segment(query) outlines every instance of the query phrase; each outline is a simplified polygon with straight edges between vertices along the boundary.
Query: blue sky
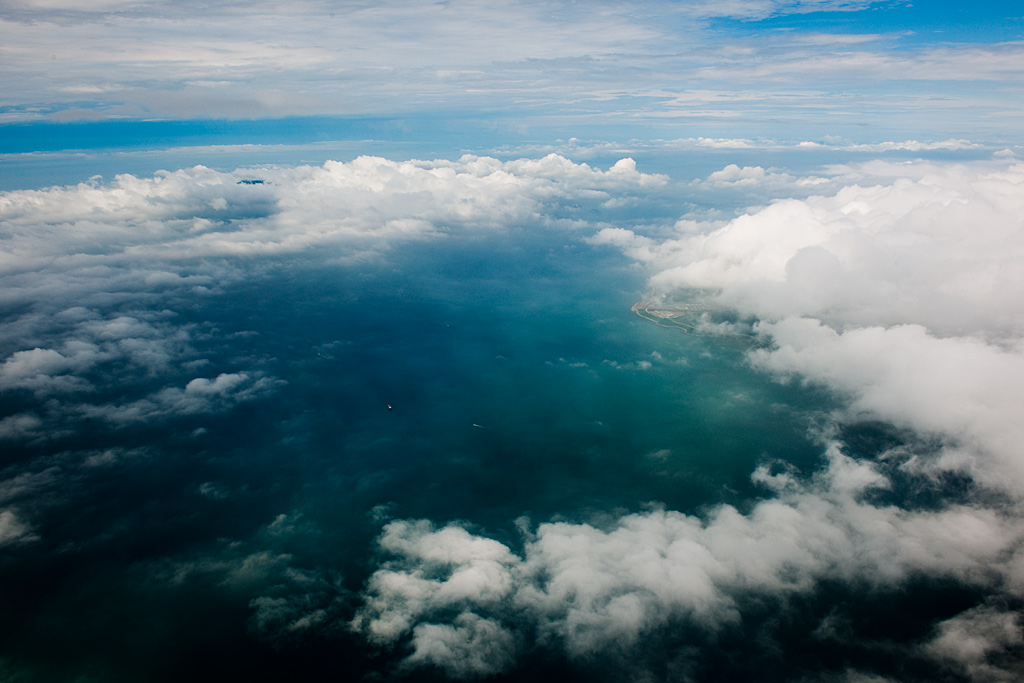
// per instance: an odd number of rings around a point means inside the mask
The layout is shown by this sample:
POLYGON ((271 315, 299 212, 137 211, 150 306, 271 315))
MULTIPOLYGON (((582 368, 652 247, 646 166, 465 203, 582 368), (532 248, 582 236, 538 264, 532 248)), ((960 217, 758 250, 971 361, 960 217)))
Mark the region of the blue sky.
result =
POLYGON ((324 139, 466 137, 477 147, 513 142, 579 138, 608 140, 706 137, 864 143, 906 140, 938 141, 954 138, 1005 146, 1019 138, 1024 108, 1024 12, 1008 3, 783 1, 586 3, 516 2, 339 2, 249 3, 86 2, 78 0, 9 1, 0 4, 0 41, 5 83, 0 108, 0 152, 130 146, 140 137, 148 144, 202 144, 254 135, 262 142, 316 142, 324 139), (286 119, 260 128, 232 121, 286 119), (174 123, 136 128, 123 125, 141 121, 174 123), (76 124, 56 131, 51 124, 76 124))

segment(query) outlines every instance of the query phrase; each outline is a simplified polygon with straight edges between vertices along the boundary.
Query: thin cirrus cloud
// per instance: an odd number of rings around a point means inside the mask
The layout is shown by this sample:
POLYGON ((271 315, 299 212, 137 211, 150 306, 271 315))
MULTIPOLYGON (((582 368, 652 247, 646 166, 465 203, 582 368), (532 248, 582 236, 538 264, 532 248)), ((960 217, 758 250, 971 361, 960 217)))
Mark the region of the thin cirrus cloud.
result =
MULTIPOLYGON (((361 3, 299 4, 283 16, 275 3, 219 6, 215 22, 231 28, 209 33, 210 17, 200 23, 186 7, 158 4, 133 8, 132 12, 76 13, 72 23, 59 13, 26 9, 10 12, 5 29, 19 45, 11 52, 22 73, 44 78, 53 88, 100 93, 116 90, 120 107, 168 106, 160 92, 183 88, 193 105, 208 100, 205 115, 352 113, 409 110, 400 100, 440 101, 433 98, 465 91, 464 77, 475 81, 473 64, 485 65, 493 76, 492 64, 520 62, 525 59, 556 60, 627 50, 655 36, 650 30, 617 21, 618 12, 572 13, 571 21, 545 20, 539 8, 512 3, 455 7, 423 2, 394 7, 361 3), (361 93, 358 108, 340 111, 337 97, 346 98, 354 87, 361 93), (374 36, 374 50, 360 49, 368 36, 374 36), (398 99, 396 88, 410 86, 398 99), (227 92, 223 101, 217 102, 217 92, 227 92), (248 105, 249 112, 229 110, 248 105), (54 31, 65 38, 54 42, 54 31)), ((37 93, 27 90, 20 95, 32 103, 37 93)), ((11 80, 12 96, 22 82, 17 76, 11 80)))
MULTIPOLYGON (((894 125, 893 112, 929 109, 933 136, 950 135, 962 121, 1013 116, 1020 101, 1020 45, 979 30, 971 42, 951 43, 928 31, 925 38, 895 27, 913 25, 915 9, 869 2, 592 3, 583 8, 567 3, 437 3, 424 1, 391 6, 353 2, 292 4, 284 15, 276 3, 221 4, 198 11, 188 3, 108 3, 88 8, 79 3, 8 3, 0 9, 0 32, 5 38, 6 85, 0 114, 8 121, 114 118, 265 118, 306 115, 387 116, 430 113, 503 119, 518 127, 572 121, 575 125, 649 123, 670 127, 673 119, 720 120, 748 133, 752 122, 790 133, 794 123, 807 120, 806 108, 858 116, 857 124, 894 125), (853 18, 899 11, 891 31, 835 32, 826 18, 836 11, 853 18), (827 17, 794 27, 751 30, 759 22, 789 15, 815 17, 827 17), (690 93, 723 92, 708 102, 692 101, 690 93), (927 97, 911 83, 929 82, 927 97)), ((838 118, 832 128, 852 132, 853 119, 838 118)))

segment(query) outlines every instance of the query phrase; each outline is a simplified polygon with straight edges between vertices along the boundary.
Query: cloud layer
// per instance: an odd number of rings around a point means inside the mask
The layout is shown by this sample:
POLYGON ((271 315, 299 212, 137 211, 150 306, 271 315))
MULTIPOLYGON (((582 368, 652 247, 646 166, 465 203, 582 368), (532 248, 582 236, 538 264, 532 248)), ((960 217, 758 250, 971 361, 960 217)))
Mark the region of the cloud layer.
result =
POLYGON ((4 119, 65 121, 111 119, 266 118, 309 115, 362 116, 428 116, 455 111, 479 120, 499 119, 504 129, 547 125, 553 120, 628 126, 634 122, 667 131, 680 122, 708 124, 731 131, 804 130, 827 119, 833 128, 820 134, 859 133, 853 124, 922 135, 921 125, 929 125, 928 138, 942 139, 972 130, 1005 140, 1008 124, 1019 125, 1021 47, 1012 30, 1013 18, 973 11, 969 23, 960 16, 899 4, 873 2, 793 1, 590 3, 585 7, 562 1, 549 6, 515 0, 489 3, 416 1, 396 6, 355 2, 295 2, 285 14, 276 2, 224 3, 198 10, 194 3, 7 2, 0 6, 0 26, 8 71, 1 115, 4 119), (844 12, 844 26, 837 26, 834 12, 844 12), (952 32, 962 24, 971 26, 971 33, 952 32), (802 21, 777 22, 794 14, 802 21))

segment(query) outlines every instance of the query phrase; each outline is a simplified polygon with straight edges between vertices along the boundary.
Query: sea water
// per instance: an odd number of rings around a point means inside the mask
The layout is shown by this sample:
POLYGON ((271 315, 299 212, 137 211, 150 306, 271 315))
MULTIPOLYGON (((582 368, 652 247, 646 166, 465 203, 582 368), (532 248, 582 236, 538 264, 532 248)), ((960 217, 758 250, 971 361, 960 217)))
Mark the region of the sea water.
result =
MULTIPOLYGON (((749 366, 750 338, 691 334, 642 319, 630 307, 646 294, 646 273, 614 250, 588 244, 584 235, 525 227, 510 232, 405 244, 373 259, 353 262, 341 251, 307 253, 236 266, 249 270, 201 296, 183 296, 163 304, 162 315, 188 330, 202 364, 178 370, 182 380, 247 370, 274 379, 273 392, 227 411, 83 432, 49 447, 55 456, 71 446, 128 453, 116 470, 81 479, 72 503, 49 511, 41 539, 17 564, 2 567, 7 581, 24 587, 0 611, 8 662, 30 680, 61 680, 84 673, 86 680, 177 680, 327 674, 345 677, 387 668, 399 653, 375 650, 346 629, 360 591, 378 561, 374 540, 389 519, 427 519, 439 524, 455 521, 517 549, 523 545, 522 528, 555 519, 601 525, 615 516, 659 506, 694 514, 726 502, 743 508, 766 494, 749 479, 757 465, 781 459, 809 473, 821 464, 814 417, 830 410, 830 397, 798 385, 779 383, 749 366), (263 639, 253 623, 253 601, 273 593, 284 568, 330 577, 342 607, 316 636, 285 643, 263 639)), ((560 660, 523 665, 540 677, 565 676, 560 660)))

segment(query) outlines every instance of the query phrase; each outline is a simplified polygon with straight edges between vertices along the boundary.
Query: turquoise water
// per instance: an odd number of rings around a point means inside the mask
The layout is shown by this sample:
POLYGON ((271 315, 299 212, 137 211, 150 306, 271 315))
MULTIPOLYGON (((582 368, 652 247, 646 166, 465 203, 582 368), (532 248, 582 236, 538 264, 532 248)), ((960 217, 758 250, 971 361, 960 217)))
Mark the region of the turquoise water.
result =
MULTIPOLYGON (((242 669, 252 678, 289 670, 346 677, 382 666, 379 655, 339 626, 284 650, 252 635, 250 600, 274 592, 284 566, 334 576, 342 620, 359 603, 356 595, 375 566, 374 538, 387 518, 459 520, 514 547, 521 543, 516 519, 591 521, 655 504, 692 513, 725 501, 742 506, 762 494, 748 480, 757 463, 781 457, 808 472, 817 467, 821 448, 808 436, 817 414, 830 408, 828 399, 800 387, 777 384, 745 364, 750 341, 694 336, 646 322, 629 309, 644 294, 644 273, 610 250, 592 248, 572 233, 493 236, 415 245, 394 250, 372 264, 340 267, 331 253, 285 259, 228 284, 217 295, 171 301, 176 324, 193 327, 196 350, 209 361, 203 377, 249 368, 282 381, 271 394, 217 415, 195 415, 112 430, 91 426, 45 447, 51 455, 74 448, 139 450, 115 471, 86 479, 44 518, 41 541, 4 573, 26 588, 0 611, 8 662, 32 680, 61 680, 72 672, 92 671, 96 680, 171 680, 201 666, 211 681, 242 669), (49 656, 55 642, 66 643, 60 659, 49 656)), ((197 371, 181 368, 181 385, 197 371)))

